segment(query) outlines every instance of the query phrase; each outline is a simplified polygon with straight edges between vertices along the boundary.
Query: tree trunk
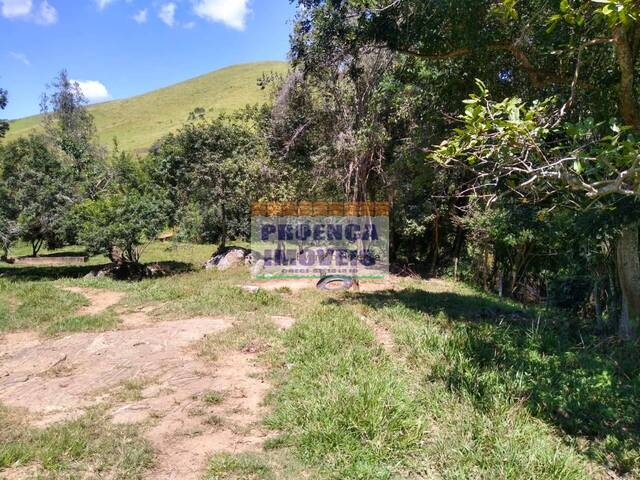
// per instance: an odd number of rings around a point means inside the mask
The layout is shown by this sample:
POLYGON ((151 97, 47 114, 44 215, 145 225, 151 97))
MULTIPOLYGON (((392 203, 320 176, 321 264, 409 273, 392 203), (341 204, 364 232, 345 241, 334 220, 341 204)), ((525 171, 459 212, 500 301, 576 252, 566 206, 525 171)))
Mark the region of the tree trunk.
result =
POLYGON ((617 59, 620 72, 619 97, 619 105, 620 113, 625 123, 630 126, 636 131, 640 131, 640 115, 634 92, 635 76, 634 54, 629 35, 623 26, 618 26, 614 33, 614 37, 617 59))
POLYGON ((483 287, 484 291, 489 291, 488 286, 488 268, 489 257, 488 250, 486 247, 483 249, 482 272, 483 287))
POLYGON ((43 242, 42 240, 36 240, 31 242, 32 250, 32 255, 33 257, 37 257, 40 250, 42 246, 43 242))
POLYGON ((433 252, 432 261, 430 269, 430 273, 432 276, 435 275, 437 267, 439 257, 440 239, 440 216, 438 211, 435 216, 434 225, 433 247, 433 252))
POLYGON ((222 204, 221 209, 221 217, 222 227, 221 240, 219 248, 225 248, 226 246, 227 234, 227 228, 226 209, 224 204, 222 204))
POLYGON ((596 324, 598 329, 604 329, 604 323, 602 317, 602 309, 600 296, 601 292, 600 284, 600 280, 596 279, 593 290, 593 296, 595 315, 596 324))
POLYGON ((616 255, 616 263, 618 278, 622 295, 622 306, 619 324, 619 333, 623 338, 632 339, 637 337, 640 324, 640 258, 638 240, 638 224, 634 224, 625 226, 617 242, 616 255))

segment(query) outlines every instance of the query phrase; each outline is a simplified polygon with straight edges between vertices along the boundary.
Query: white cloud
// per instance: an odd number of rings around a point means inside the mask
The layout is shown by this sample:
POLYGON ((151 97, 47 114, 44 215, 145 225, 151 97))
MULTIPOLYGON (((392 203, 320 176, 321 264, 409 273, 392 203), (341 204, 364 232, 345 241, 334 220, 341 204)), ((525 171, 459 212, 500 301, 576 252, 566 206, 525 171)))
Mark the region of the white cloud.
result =
POLYGON ((43 25, 50 25, 56 23, 58 18, 56 9, 49 4, 47 0, 43 0, 40 4, 35 13, 33 18, 36 23, 43 25))
POLYGON ((158 17, 166 24, 172 28, 175 24, 175 20, 176 4, 172 2, 161 6, 161 7, 158 13, 158 17))
POLYGON ((85 97, 91 102, 106 100, 110 98, 108 91, 104 84, 99 81, 95 80, 71 80, 79 84, 80 89, 85 97))
POLYGON ((136 13, 133 17, 134 21, 141 24, 147 22, 148 14, 148 9, 145 8, 136 13))
POLYGON ((22 63, 27 66, 30 66, 31 64, 30 60, 28 58, 24 53, 14 52, 10 51, 12 52, 9 52, 9 57, 13 58, 13 59, 22 63))
POLYGON ((1 7, 0 12, 5 18, 14 19, 19 19, 29 21, 43 25, 50 25, 56 23, 58 18, 57 12, 55 8, 45 0, 40 1, 34 10, 33 0, 0 0, 1 7))
POLYGON ((196 25, 196 23, 192 21, 186 23, 184 23, 183 26, 184 29, 189 29, 187 30, 193 29, 196 25))
POLYGON ((239 30, 244 30, 246 25, 246 18, 251 11, 248 6, 249 0, 196 0, 194 4, 194 11, 196 15, 212 22, 220 22, 232 28, 239 30))
POLYGON ((30 14, 32 7, 32 0, 0 0, 0 2, 2 5, 2 15, 7 18, 18 18, 27 16, 30 14))
POLYGON ((111 2, 112 4, 114 0, 95 0, 95 2, 100 10, 102 10, 107 7, 111 2))

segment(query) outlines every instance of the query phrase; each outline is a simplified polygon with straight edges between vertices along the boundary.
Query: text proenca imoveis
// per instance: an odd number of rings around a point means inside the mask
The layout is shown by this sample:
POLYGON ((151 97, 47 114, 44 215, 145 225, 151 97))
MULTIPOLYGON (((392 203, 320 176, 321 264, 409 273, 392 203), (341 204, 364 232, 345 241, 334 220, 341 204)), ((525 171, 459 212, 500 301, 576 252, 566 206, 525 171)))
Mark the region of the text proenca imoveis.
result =
POLYGON ((288 203, 255 204, 252 208, 252 248, 254 255, 264 263, 264 269, 258 276, 263 278, 304 277, 320 277, 330 274, 342 274, 360 277, 383 277, 388 271, 388 204, 352 203, 343 204, 316 202, 301 202, 297 204, 288 203))

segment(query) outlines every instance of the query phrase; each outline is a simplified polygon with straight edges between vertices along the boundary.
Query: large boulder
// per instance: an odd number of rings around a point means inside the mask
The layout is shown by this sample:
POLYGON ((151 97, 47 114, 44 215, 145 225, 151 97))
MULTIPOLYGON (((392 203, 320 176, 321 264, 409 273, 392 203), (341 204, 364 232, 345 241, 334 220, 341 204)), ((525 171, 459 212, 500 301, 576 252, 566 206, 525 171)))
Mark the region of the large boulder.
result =
POLYGON ((204 265, 204 268, 208 270, 216 267, 220 272, 236 266, 244 264, 246 257, 251 253, 248 249, 241 247, 236 247, 232 246, 218 249, 204 265))

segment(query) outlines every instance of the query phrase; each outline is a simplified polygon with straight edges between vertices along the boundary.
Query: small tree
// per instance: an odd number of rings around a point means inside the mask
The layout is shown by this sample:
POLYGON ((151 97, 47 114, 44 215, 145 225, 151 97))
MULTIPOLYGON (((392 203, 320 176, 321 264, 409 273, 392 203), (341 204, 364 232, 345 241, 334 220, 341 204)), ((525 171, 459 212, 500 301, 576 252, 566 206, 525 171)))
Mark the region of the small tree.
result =
POLYGON ((113 263, 119 266, 127 264, 139 264, 141 256, 145 248, 162 230, 166 223, 166 205, 164 201, 151 194, 134 191, 124 193, 118 192, 109 194, 96 200, 86 200, 75 209, 80 220, 80 231, 79 238, 81 243, 86 246, 88 251, 95 254, 101 253, 106 254, 113 263))
POLYGON ((5 213, 5 217, 12 222, 5 227, 5 231, 17 232, 22 239, 30 243, 32 247, 32 253, 35 257, 45 243, 52 247, 59 246, 62 241, 63 220, 72 204, 72 200, 68 194, 68 184, 64 168, 55 153, 48 146, 46 141, 40 135, 27 138, 22 138, 7 144, 0 152, 1 173, 7 202, 2 209, 5 213))

